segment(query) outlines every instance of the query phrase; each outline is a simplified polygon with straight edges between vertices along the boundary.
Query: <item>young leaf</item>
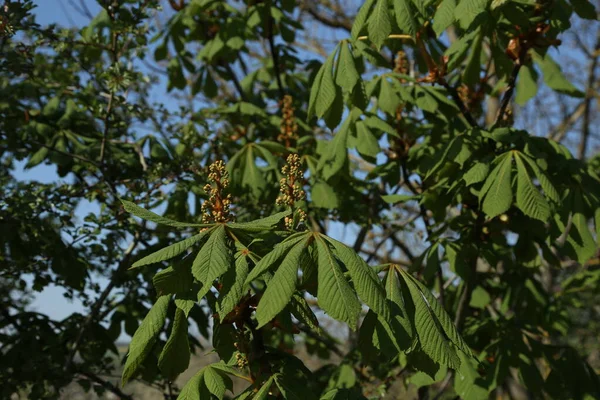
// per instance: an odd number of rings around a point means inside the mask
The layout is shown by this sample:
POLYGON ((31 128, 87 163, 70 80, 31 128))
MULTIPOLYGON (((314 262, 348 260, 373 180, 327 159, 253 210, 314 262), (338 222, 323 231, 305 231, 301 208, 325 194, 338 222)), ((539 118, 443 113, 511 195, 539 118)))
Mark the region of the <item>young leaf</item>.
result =
POLYGON ((227 245, 225 226, 221 225, 216 227, 208 239, 206 243, 200 250, 192 265, 192 274, 198 281, 202 283, 202 287, 198 295, 199 299, 205 296, 211 288, 214 281, 228 270, 232 263, 230 251, 227 245))
POLYGON ((368 36, 370 41, 375 45, 377 49, 380 49, 391 32, 391 25, 388 2, 387 0, 377 0, 373 11, 368 21, 368 36))
POLYGON ((187 369, 190 359, 190 349, 188 339, 188 323, 184 311, 177 309, 171 333, 160 355, 158 362, 159 367, 165 376, 172 381, 181 373, 187 369))
POLYGON ((146 357, 150 352, 157 339, 159 334, 163 327, 165 322, 170 296, 160 296, 157 300, 144 319, 136 331, 130 343, 127 359, 122 374, 122 385, 125 385, 136 373, 146 357))
POLYGON ((485 196, 482 209, 490 218, 492 218, 505 212, 509 209, 512 203, 513 196, 512 187, 512 153, 501 156, 503 158, 489 175, 480 193, 480 197, 485 196))
POLYGON ((316 239, 318 251, 318 303, 320 307, 334 318, 348 323, 351 328, 355 330, 361 306, 356 295, 345 278, 338 263, 326 242, 319 235, 316 239))
POLYGON ((273 278, 269 280, 267 287, 256 309, 256 316, 259 328, 269 322, 282 311, 289 302, 296 288, 298 276, 298 270, 300 263, 301 255, 305 250, 308 238, 306 238, 295 245, 288 253, 282 261, 273 278))
POLYGON ((165 217, 156 214, 150 211, 145 209, 138 206, 134 203, 126 200, 120 199, 123 205, 125 210, 140 218, 159 224, 171 226, 176 227, 206 227, 211 225, 206 224, 186 223, 175 221, 165 217))
POLYGON ((171 259, 182 253, 197 243, 201 242, 209 232, 213 230, 207 230, 184 240, 173 244, 166 247, 143 258, 134 263, 131 268, 135 268, 146 265, 160 262, 171 259))
POLYGON ((267 399, 269 394, 269 390, 271 387, 274 381, 274 376, 270 376, 256 393, 253 399, 254 400, 265 400, 267 399))

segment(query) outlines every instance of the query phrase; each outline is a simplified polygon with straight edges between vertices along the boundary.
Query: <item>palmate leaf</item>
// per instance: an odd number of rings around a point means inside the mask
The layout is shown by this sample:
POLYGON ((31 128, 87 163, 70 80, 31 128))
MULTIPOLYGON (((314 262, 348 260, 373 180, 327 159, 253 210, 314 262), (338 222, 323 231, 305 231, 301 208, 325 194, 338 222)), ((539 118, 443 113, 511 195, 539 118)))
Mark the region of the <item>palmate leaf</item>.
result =
POLYGON ((188 291, 192 288, 193 278, 188 264, 181 263, 183 264, 176 264, 158 272, 153 278, 153 285, 159 296, 169 294, 184 293, 188 291))
POLYGON ((496 166, 488 176, 479 194, 480 202, 483 197, 482 210, 491 218, 506 212, 510 207, 513 199, 512 182, 512 153, 508 152, 498 157, 496 166))
POLYGON ((259 328, 272 320, 275 316, 281 312, 290 301, 295 290, 298 278, 298 271, 302 254, 305 250, 308 241, 308 237, 293 246, 286 255, 273 277, 269 281, 266 289, 256 309, 256 316, 259 328))
POLYGON ((122 385, 125 385, 137 372, 146 357, 152 349, 165 322, 170 296, 160 296, 157 300, 136 331, 130 343, 127 359, 122 374, 122 385))
POLYGON ((193 236, 182 241, 172 244, 137 261, 133 264, 131 268, 134 268, 160 262, 171 259, 184 252, 194 245, 203 241, 213 230, 207 230, 193 236))
POLYGON ((176 227, 206 227, 211 226, 208 224, 203 224, 189 223, 179 222, 156 214, 150 211, 140 207, 134 203, 126 200, 120 199, 123 205, 125 210, 140 218, 159 224, 171 226, 176 227))
POLYGON ((317 167, 321 172, 324 179, 328 180, 340 171, 343 167, 348 156, 347 151, 347 144, 350 133, 351 115, 349 115, 337 132, 331 142, 328 146, 327 151, 320 159, 317 167))
POLYGON ((226 229, 224 225, 220 225, 215 228, 204 246, 201 248, 192 265, 192 275, 203 285, 198 294, 198 300, 206 295, 211 288, 214 281, 226 272, 232 264, 232 259, 230 250, 227 245, 227 240, 226 229))
POLYGON ((159 367, 165 376, 172 381, 181 373, 185 371, 188 367, 190 359, 190 349, 188 339, 188 324, 186 315, 181 309, 177 309, 171 333, 160 355, 158 362, 159 367))
POLYGON ((291 312, 296 319, 320 335, 322 332, 318 320, 316 316, 313 312, 305 298, 298 294, 294 294, 289 305, 291 312))
POLYGON ((354 292, 344 276, 339 264, 325 240, 319 236, 315 238, 318 251, 318 291, 317 300, 320 307, 332 317, 341 321, 348 323, 352 329, 356 329, 356 326, 361 307, 355 292, 354 292))

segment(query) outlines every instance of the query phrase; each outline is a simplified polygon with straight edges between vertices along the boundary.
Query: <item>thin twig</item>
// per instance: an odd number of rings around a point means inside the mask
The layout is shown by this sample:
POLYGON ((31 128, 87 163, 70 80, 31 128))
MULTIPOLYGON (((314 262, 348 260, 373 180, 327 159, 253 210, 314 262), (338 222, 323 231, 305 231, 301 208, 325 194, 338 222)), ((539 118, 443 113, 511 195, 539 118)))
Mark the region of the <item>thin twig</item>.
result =
POLYGON ((600 50, 600 30, 598 30, 596 42, 594 50, 595 55, 592 59, 589 69, 586 92, 584 115, 583 116, 582 137, 578 147, 578 159, 584 159, 586 153, 588 140, 590 135, 591 109, 591 104, 593 97, 593 89, 596 78, 596 68, 598 64, 598 50, 600 50))
POLYGON ((514 91, 516 87, 516 83, 519 72, 522 65, 519 58, 517 59, 514 66, 508 81, 507 89, 504 94, 501 101, 500 107, 496 116, 494 125, 497 125, 501 121, 504 116, 509 105, 514 91))
POLYGON ((91 380, 99 384, 106 389, 121 399, 128 400, 133 400, 133 396, 123 393, 118 387, 107 381, 95 374, 87 371, 78 371, 78 374, 82 375, 91 380))
POLYGON ((273 65, 274 74, 275 74, 279 92, 280 99, 284 97, 285 93, 283 85, 281 78, 281 73, 279 67, 279 58, 276 46, 275 46, 273 30, 273 25, 274 19, 270 13, 268 17, 267 28, 267 37, 270 49, 273 65))

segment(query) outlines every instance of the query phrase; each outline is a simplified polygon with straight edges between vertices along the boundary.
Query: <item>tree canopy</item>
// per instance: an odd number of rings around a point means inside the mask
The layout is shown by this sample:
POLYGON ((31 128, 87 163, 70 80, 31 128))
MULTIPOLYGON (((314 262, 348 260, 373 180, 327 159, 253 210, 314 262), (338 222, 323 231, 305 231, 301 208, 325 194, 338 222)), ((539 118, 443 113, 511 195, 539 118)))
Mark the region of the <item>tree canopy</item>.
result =
POLYGON ((0 11, 0 381, 0 398, 66 398, 65 388, 78 385, 82 391, 124 399, 144 398, 131 384, 145 385, 164 399, 516 399, 600 399, 600 267, 600 161, 597 111, 600 35, 596 5, 584 0, 368 0, 364 2, 265 0, 222 1, 208 0, 68 0, 69 8, 86 22, 81 25, 40 24, 34 0, 6 0, 0 11), (59 287, 66 298, 81 301, 82 308, 62 320, 34 309, 31 300, 48 287, 59 287), (19 171, 49 171, 56 177, 47 182, 19 177, 19 171))

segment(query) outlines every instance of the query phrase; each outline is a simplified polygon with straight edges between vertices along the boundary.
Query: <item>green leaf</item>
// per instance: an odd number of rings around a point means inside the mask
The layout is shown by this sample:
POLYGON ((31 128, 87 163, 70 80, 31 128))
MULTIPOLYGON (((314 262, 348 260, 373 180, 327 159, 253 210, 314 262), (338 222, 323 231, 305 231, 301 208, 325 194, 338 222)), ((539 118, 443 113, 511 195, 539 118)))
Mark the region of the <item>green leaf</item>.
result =
MULTIPOLYGON (((439 323, 438 327, 442 329, 447 339, 455 346, 468 356, 472 355, 470 348, 464 341, 457 330, 449 316, 441 305, 425 286, 406 271, 400 269, 405 281, 409 287, 412 285, 407 282, 411 280, 413 289, 416 289, 421 293, 421 297, 415 296, 424 301, 431 312, 431 313, 439 323)), ((416 296, 416 292, 411 290, 411 297, 414 292, 416 296)))
POLYGON ((274 376, 270 376, 268 380, 264 382, 264 383, 261 387, 256 393, 253 399, 254 400, 264 400, 268 399, 269 391, 274 381, 274 376))
POLYGON ((380 80, 381 84, 380 91, 377 104, 380 109, 391 115, 395 115, 397 109, 400 104, 400 99, 398 96, 391 83, 384 77, 380 80))
POLYGON ((361 121, 356 122, 357 140, 357 145, 356 150, 362 155, 369 157, 376 157, 381 150, 378 141, 366 125, 361 121))
POLYGON ((25 166, 24 169, 29 169, 34 167, 38 165, 44 161, 48 154, 49 150, 47 147, 42 147, 32 155, 25 166))
POLYGON ((318 181, 311 187, 311 200, 314 206, 321 208, 334 209, 339 206, 339 202, 336 194, 333 188, 324 181, 318 181))
POLYGON ((380 49, 391 32, 391 24, 389 12, 388 0, 377 0, 373 11, 368 21, 368 36, 370 41, 375 45, 377 49, 380 49))
POLYGON ((319 161, 318 168, 322 173, 324 179, 327 180, 329 179, 342 169, 348 156, 347 151, 347 143, 350 130, 350 120, 351 116, 348 116, 346 120, 335 135, 332 141, 328 146, 327 151, 321 158, 319 161))
POLYGON ((230 378, 225 375, 221 370, 217 369, 211 365, 205 368, 204 379, 204 383, 208 389, 211 394, 215 396, 219 399, 223 399, 225 393, 228 388, 232 388, 232 383, 230 378))
POLYGON ((188 339, 188 322, 185 314, 181 309, 177 309, 171 333, 160 355, 158 362, 159 367, 165 376, 172 381, 180 374, 185 371, 188 367, 190 359, 190 349, 188 339))
POLYGON ((153 278, 153 285, 156 291, 159 296, 170 294, 183 293, 189 291, 192 287, 193 278, 191 274, 191 270, 186 265, 178 265, 176 266, 171 266, 157 273, 153 278))
POLYGON ((460 0, 457 7, 455 9, 454 16, 460 23, 461 28, 466 29, 472 24, 479 15, 486 11, 488 0, 460 0))
POLYGON ((509 209, 512 203, 513 196, 511 179, 512 167, 512 154, 508 153, 500 157, 503 157, 488 177, 480 193, 480 197, 485 196, 482 209, 487 214, 490 219, 505 212, 509 209))
POLYGON ((571 0, 570 2, 576 14, 580 17, 586 19, 593 20, 597 20, 598 16, 594 5, 590 1, 586 0, 571 0))
POLYGON ((417 200, 421 198, 421 195, 408 195, 396 194, 393 194, 389 195, 384 195, 380 197, 387 203, 394 204, 402 202, 404 202, 412 200, 417 200))
POLYGON ((356 67, 354 58, 346 42, 342 42, 341 44, 338 63, 338 68, 336 72, 336 84, 348 92, 351 92, 360 79, 360 77, 356 67))
POLYGON ((294 294, 289 305, 292 313, 295 318, 299 321, 304 324, 312 330, 321 335, 321 329, 319 325, 319 321, 313 312, 305 298, 297 294, 294 294))
POLYGON ((393 2, 397 25, 404 32, 413 36, 414 36, 417 30, 417 26, 413 16, 414 12, 410 8, 410 3, 406 0, 394 0, 393 2))
POLYGON ((351 32, 351 36, 353 40, 357 40, 364 26, 370 13, 372 6, 375 0, 367 0, 360 8, 358 12, 355 17, 354 22, 352 26, 351 32))
POLYGON ((200 250, 192 265, 192 274, 198 281, 202 283, 202 287, 198 294, 198 299, 204 297, 212 287, 214 280, 224 274, 232 264, 230 251, 227 245, 227 240, 225 228, 222 224, 215 228, 205 244, 200 250))
POLYGON ((435 307, 443 312, 446 318, 444 322, 449 324, 448 328, 455 329, 447 316, 435 298, 429 294, 427 298, 423 292, 422 292, 412 276, 402 271, 403 278, 408 288, 414 307, 414 327, 422 349, 433 361, 457 370, 460 365, 460 360, 454 347, 452 347, 450 338, 446 336, 442 320, 441 322, 433 309, 435 307))
POLYGON ((517 104, 523 106, 525 103, 536 95, 538 89, 537 84, 537 79, 538 75, 537 73, 531 64, 525 64, 520 69, 516 86, 516 95, 515 100, 517 104))
POLYGON ((249 285, 254 280, 258 278, 263 274, 275 267, 276 263, 295 245, 299 242, 307 239, 307 234, 303 232, 292 235, 283 241, 274 246, 273 250, 267 254, 256 264, 247 277, 245 281, 245 285, 249 285))
POLYGON ((481 182, 488 176, 489 170, 489 165, 484 163, 477 162, 467 171, 463 177, 463 179, 468 186, 481 182))
POLYGON ((321 237, 317 237, 316 240, 318 251, 318 293, 317 297, 319 306, 333 318, 348 323, 351 329, 356 329, 357 322, 361 307, 356 295, 346 280, 342 271, 338 263, 326 242, 321 237))
POLYGON ((146 265, 161 262, 173 258, 182 253, 197 243, 203 241, 205 237, 211 230, 207 230, 184 240, 173 244, 149 255, 135 262, 131 268, 135 268, 146 265))
POLYGON ((165 217, 156 214, 138 206, 134 203, 126 200, 120 199, 123 205, 125 210, 140 218, 156 223, 176 227, 206 227, 211 226, 208 224, 186 223, 175 221, 165 217))
POLYGON ((534 172, 537 178, 544 193, 549 199, 555 203, 560 203, 561 199, 559 194, 553 185, 548 178, 545 172, 541 170, 541 169, 534 160, 529 157, 522 155, 522 159, 524 159, 528 164, 534 172))
POLYGON ((455 21, 455 16, 454 11, 456 7, 456 0, 442 0, 436 11, 433 19, 433 23, 432 27, 438 37, 455 21))
POLYGON ((478 286, 473 290, 470 301, 469 306, 475 308, 483 309, 491 302, 491 298, 488 292, 481 286, 478 286))
POLYGON ((236 258, 235 267, 230 269, 223 275, 222 282, 222 288, 219 295, 218 310, 219 315, 222 320, 233 310, 245 293, 245 281, 249 272, 249 267, 247 257, 240 253, 236 258))
POLYGON ((245 189, 250 191, 254 197, 254 198, 259 199, 265 190, 267 183, 262 171, 256 164, 255 159, 254 149, 252 146, 248 148, 245 160, 246 162, 242 174, 242 184, 245 189))
POLYGON ((160 296, 157 300, 144 319, 136 331, 130 343, 127 359, 122 374, 122 384, 123 386, 134 376, 145 359, 152 349, 165 322, 170 296, 160 296))
POLYGON ((570 95, 574 97, 583 97, 584 93, 574 86, 564 75, 560 67, 552 58, 548 53, 543 56, 536 52, 533 52, 533 59, 540 68, 543 74, 543 79, 545 84, 552 89, 558 92, 570 95))
POLYGON ((550 208, 546 200, 537 189, 533 183, 528 171, 518 152, 514 158, 515 158, 517 169, 517 191, 516 202, 517 206, 525 214, 542 222, 546 222, 550 216, 550 208))
MULTIPOLYGON (((319 72, 311 90, 311 101, 313 92, 316 90, 316 97, 314 100, 314 111, 317 117, 320 118, 332 107, 337 95, 336 86, 333 79, 333 70, 335 57, 340 45, 338 45, 324 63, 319 72)), ((311 109, 309 104, 309 114, 311 109)))
POLYGON ((285 210, 287 211, 280 212, 270 216, 249 222, 237 223, 231 223, 227 224, 227 227, 236 230, 248 232, 260 232, 271 229, 277 226, 280 222, 283 219, 291 214, 291 210, 285 210))
MULTIPOLYGON (((385 319, 390 314, 385 299, 385 292, 376 273, 353 249, 338 241, 328 237, 323 237, 333 246, 335 254, 345 266, 349 272, 356 291, 361 299, 374 311, 385 319)), ((327 248, 319 249, 319 258, 321 254, 327 248)))
POLYGON ((177 400, 199 400, 210 399, 211 396, 210 393, 204 384, 204 369, 202 369, 187 382, 177 397, 177 400))
POLYGON ((269 322, 282 311, 289 302, 296 288, 298 276, 298 270, 302 254, 305 250, 307 243, 308 237, 298 243, 290 250, 282 261, 281 264, 275 273, 272 279, 267 283, 267 287, 256 309, 256 316, 258 323, 258 329, 269 322))

